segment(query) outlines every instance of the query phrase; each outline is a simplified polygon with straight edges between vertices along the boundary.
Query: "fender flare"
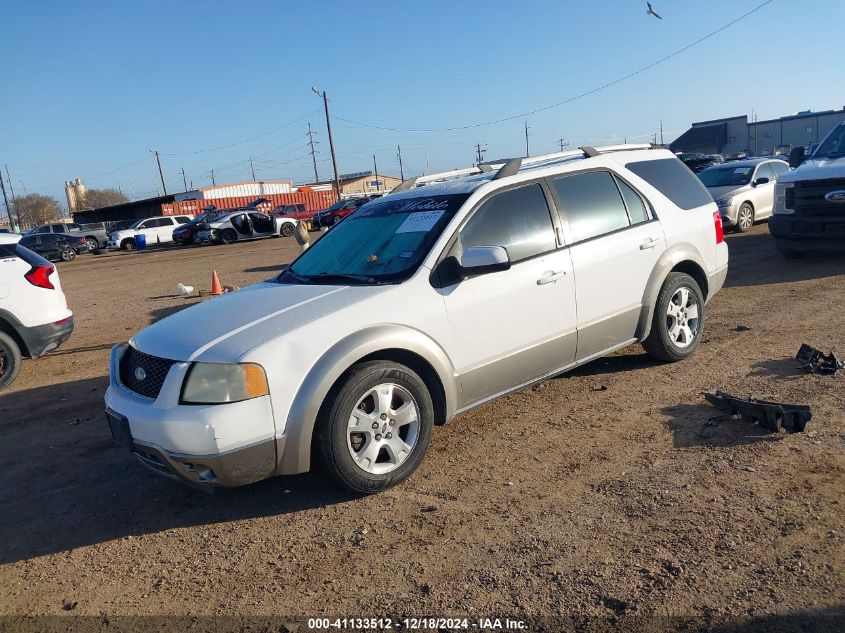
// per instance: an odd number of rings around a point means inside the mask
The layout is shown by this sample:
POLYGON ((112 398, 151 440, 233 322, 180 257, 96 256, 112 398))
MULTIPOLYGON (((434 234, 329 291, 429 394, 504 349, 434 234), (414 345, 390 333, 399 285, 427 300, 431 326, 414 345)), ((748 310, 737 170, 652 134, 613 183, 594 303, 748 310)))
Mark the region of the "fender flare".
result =
MULTIPOLYGON (((649 335, 654 313, 657 297, 669 273, 679 264, 683 262, 690 262, 699 268, 705 280, 707 279, 707 267, 698 249, 690 243, 680 243, 674 245, 666 250, 657 261, 650 275, 643 295, 642 302, 643 309, 638 322, 636 335, 639 340, 643 340, 649 335)), ((707 300, 709 298, 707 288, 703 287, 702 292, 707 300)))
POLYGON ((300 386, 288 412, 285 428, 285 438, 283 454, 277 456, 277 474, 294 474, 308 471, 310 467, 312 436, 319 410, 332 387, 347 370, 363 358, 382 351, 391 350, 400 350, 413 353, 425 360, 434 371, 442 384, 446 408, 446 421, 454 417, 459 397, 459 383, 455 369, 445 351, 430 337, 418 330, 395 324, 383 324, 368 328, 351 335, 332 346, 311 368, 300 386))

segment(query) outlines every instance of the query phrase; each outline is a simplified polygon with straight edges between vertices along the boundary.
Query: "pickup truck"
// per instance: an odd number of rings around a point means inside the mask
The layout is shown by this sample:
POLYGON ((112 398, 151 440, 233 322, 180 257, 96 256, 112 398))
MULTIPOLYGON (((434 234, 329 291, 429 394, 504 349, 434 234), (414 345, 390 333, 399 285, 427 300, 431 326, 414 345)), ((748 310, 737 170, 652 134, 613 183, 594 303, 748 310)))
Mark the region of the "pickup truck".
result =
POLYGON ((101 247, 106 247, 108 240, 108 231, 103 223, 82 224, 84 225, 73 223, 55 223, 36 226, 26 232, 27 235, 49 233, 54 233, 73 236, 84 237, 91 251, 101 247))
POLYGON ((774 237, 777 250, 786 257, 797 257, 810 252, 822 253, 845 252, 845 121, 836 126, 807 156, 803 147, 792 148, 788 162, 793 169, 781 175, 775 185, 773 215, 769 221, 769 230, 774 237))

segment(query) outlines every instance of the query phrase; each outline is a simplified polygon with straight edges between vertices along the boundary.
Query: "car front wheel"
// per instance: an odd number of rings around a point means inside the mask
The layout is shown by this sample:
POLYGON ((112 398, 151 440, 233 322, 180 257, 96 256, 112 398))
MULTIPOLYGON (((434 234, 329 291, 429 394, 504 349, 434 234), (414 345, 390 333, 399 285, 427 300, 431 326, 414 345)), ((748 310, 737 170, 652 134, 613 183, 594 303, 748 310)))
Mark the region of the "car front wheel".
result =
POLYGON ((748 203, 743 203, 737 213, 736 230, 740 233, 746 232, 754 225, 754 208, 748 203))
POLYGON ((657 298, 650 334, 643 343, 646 352, 655 359, 668 362, 675 362, 686 358, 694 353, 700 343, 704 329, 704 299, 700 287, 692 277, 684 273, 674 272, 668 275, 657 298))
POLYGON ((408 367, 388 361, 370 361, 354 367, 340 385, 332 392, 321 410, 317 428, 317 446, 328 472, 338 484, 358 494, 371 494, 395 485, 409 477, 419 466, 430 442, 434 418, 432 397, 422 379, 408 367))

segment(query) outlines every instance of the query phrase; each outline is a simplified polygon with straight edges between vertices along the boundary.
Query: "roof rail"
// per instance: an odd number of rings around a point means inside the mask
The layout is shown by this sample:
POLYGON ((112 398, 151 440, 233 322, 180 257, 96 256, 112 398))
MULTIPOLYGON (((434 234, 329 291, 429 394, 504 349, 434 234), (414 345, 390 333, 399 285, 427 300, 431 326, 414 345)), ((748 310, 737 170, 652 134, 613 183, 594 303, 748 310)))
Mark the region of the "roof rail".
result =
POLYGON ((391 193, 400 193, 422 185, 491 172, 497 170, 493 178, 495 180, 510 176, 515 175, 524 167, 540 167, 544 163, 553 163, 558 161, 582 157, 591 158, 607 153, 623 151, 650 149, 657 149, 651 144, 621 144, 595 147, 586 146, 576 149, 522 158, 516 158, 500 163, 485 163, 473 167, 458 169, 407 179, 391 191, 391 193))

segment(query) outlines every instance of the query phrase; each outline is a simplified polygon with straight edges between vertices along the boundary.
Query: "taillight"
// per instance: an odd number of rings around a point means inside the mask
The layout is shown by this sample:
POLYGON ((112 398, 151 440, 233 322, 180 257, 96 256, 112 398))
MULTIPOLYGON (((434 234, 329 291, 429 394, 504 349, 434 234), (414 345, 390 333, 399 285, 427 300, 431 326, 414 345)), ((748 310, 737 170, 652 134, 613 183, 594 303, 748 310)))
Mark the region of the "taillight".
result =
POLYGON ((716 243, 720 244, 724 242, 724 231, 720 212, 717 211, 713 213, 714 224, 716 236, 716 243))
POLYGON ((55 288, 48 278, 55 270, 54 266, 51 264, 46 264, 40 266, 34 267, 24 276, 32 285, 47 289, 53 289, 55 288))

